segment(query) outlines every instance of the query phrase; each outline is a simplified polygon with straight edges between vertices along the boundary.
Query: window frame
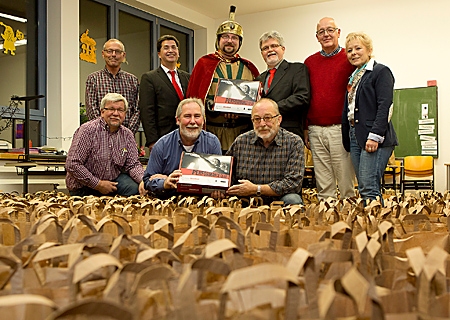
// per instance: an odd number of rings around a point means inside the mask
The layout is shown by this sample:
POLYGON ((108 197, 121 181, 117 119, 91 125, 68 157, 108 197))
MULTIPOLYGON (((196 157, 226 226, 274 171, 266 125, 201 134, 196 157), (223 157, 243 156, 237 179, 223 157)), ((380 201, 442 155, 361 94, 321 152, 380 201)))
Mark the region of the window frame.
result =
MULTIPOLYGON (((38 139, 39 145, 45 145, 47 137, 46 104, 46 99, 45 95, 47 91, 47 61, 46 57, 47 49, 47 0, 38 0, 28 2, 27 11, 27 24, 31 25, 37 26, 30 31, 27 25, 27 40, 26 65, 26 73, 25 77, 26 87, 26 96, 44 95, 44 97, 31 102, 36 108, 30 108, 30 121, 39 121, 38 125, 40 132, 38 139)), ((12 128, 12 145, 16 148, 15 126, 18 121, 25 121, 25 102, 22 102, 19 109, 12 114, 8 110, 9 106, 0 106, 0 111, 4 118, 12 119, 13 123, 12 128)))

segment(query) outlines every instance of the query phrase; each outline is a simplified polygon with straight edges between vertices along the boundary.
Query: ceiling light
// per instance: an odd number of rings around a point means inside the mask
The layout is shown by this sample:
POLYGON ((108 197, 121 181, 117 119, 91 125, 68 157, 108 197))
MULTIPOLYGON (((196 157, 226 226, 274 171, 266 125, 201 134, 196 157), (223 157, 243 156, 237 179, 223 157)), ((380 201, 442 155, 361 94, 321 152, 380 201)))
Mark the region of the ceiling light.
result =
POLYGON ((17 21, 22 23, 26 23, 27 21, 27 19, 18 17, 17 16, 9 15, 4 13, 0 13, 0 17, 1 17, 12 20, 17 21))

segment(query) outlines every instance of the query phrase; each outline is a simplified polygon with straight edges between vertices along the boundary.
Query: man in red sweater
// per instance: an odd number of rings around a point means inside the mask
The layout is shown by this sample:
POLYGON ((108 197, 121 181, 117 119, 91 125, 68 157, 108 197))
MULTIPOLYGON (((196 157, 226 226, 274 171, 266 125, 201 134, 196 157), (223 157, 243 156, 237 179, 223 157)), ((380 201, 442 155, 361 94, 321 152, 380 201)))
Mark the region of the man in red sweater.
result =
POLYGON ((345 151, 341 139, 341 118, 348 80, 354 68, 347 60, 345 49, 340 47, 338 42, 341 30, 336 25, 334 19, 327 17, 320 20, 317 25, 316 38, 321 45, 322 50, 308 57, 305 61, 309 71, 311 91, 311 99, 305 128, 305 144, 312 152, 319 201, 328 197, 337 198, 336 181, 342 199, 355 195, 354 188, 354 171, 349 153, 345 151))

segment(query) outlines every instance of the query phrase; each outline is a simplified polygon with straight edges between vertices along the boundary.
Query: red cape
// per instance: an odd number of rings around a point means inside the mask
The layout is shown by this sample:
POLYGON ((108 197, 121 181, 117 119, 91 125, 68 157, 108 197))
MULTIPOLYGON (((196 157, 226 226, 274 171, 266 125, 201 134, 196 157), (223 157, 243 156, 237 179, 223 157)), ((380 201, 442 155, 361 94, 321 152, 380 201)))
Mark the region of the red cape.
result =
MULTIPOLYGON (((186 97, 192 98, 195 97, 200 99, 204 101, 206 97, 213 79, 214 72, 217 66, 221 60, 216 53, 212 53, 201 57, 195 65, 190 78, 187 91, 186 97)), ((236 58, 240 60, 248 67, 255 78, 260 74, 257 68, 252 62, 237 55, 236 54, 236 58)))

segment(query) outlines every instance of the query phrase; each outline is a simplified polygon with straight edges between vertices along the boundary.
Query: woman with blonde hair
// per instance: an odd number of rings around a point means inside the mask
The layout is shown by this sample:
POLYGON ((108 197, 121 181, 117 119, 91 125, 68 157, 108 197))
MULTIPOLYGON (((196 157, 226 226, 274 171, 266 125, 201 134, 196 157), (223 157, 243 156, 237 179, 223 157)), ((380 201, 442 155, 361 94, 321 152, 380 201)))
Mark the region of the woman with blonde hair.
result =
POLYGON ((390 69, 386 66, 376 62, 372 57, 373 45, 369 36, 361 32, 355 32, 347 35, 346 40, 346 51, 349 62, 356 68, 349 79, 345 104, 342 116, 342 138, 344 147, 350 154, 357 178, 360 196, 364 199, 374 200, 378 198, 382 201, 381 188, 381 179, 391 154, 398 143, 397 137, 391 121, 394 84, 394 78, 390 69))

